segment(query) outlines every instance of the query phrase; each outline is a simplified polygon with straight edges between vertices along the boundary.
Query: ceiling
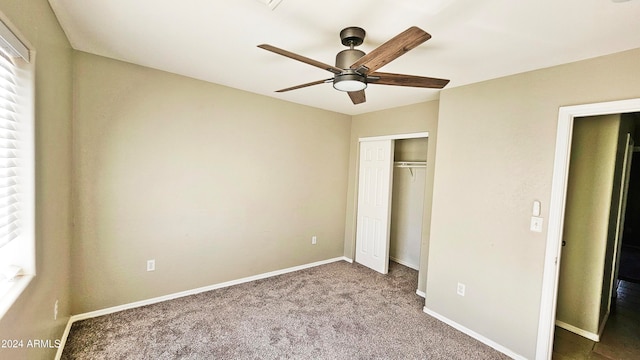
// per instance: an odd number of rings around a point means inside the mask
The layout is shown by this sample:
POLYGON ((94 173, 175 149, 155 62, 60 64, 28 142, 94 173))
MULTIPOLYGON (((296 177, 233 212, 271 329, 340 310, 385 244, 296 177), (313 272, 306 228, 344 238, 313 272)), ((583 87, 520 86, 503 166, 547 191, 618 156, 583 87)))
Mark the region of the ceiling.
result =
POLYGON ((380 69, 380 71, 451 79, 448 88, 640 47, 640 0, 374 0, 284 0, 273 10, 265 4, 274 0, 134 0, 85 1, 69 0, 49 0, 74 49, 129 62, 284 100, 352 115, 437 99, 439 90, 370 84, 366 91, 368 102, 354 106, 347 95, 333 89, 330 83, 282 93, 273 92, 279 89, 332 77, 330 72, 257 48, 258 44, 266 43, 326 63, 333 65, 336 53, 344 49, 339 37, 340 30, 349 26, 363 27, 367 33, 364 44, 358 48, 367 53, 409 27, 418 26, 432 35, 431 39, 380 69))

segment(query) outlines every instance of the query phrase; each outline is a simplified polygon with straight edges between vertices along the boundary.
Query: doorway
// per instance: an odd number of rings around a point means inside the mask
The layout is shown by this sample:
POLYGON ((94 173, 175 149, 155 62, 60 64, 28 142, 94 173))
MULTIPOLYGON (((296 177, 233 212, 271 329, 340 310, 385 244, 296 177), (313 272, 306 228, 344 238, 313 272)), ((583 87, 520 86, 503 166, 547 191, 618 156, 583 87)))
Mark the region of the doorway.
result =
POLYGON ((558 287, 556 325, 579 335, 598 342, 609 315, 615 276, 616 263, 624 211, 624 203, 628 170, 629 148, 633 131, 633 122, 618 114, 577 118, 574 122, 568 180, 558 287))
POLYGON ((383 274, 387 273, 390 258, 403 265, 419 270, 422 232, 422 213, 424 206, 425 179, 428 133, 419 133, 363 138, 359 139, 358 190, 356 228, 356 248, 355 261, 383 274), (412 195, 417 188, 420 193, 412 195))
POLYGON ((613 114, 620 114, 636 112, 640 112, 640 99, 625 100, 592 104, 561 107, 559 111, 553 178, 552 183, 549 222, 547 237, 540 313, 539 317, 538 338, 536 352, 536 359, 550 359, 552 355, 557 301, 560 257, 566 206, 567 188, 573 126, 575 118, 580 117, 613 114))
POLYGON ((588 358, 591 353, 611 353, 612 342, 609 336, 603 339, 603 332, 610 322, 618 322, 622 320, 615 311, 617 284, 616 268, 623 224, 629 169, 633 147, 634 122, 626 113, 576 118, 574 123, 570 159, 561 257, 559 275, 556 320, 556 333, 553 352, 554 358, 588 358))

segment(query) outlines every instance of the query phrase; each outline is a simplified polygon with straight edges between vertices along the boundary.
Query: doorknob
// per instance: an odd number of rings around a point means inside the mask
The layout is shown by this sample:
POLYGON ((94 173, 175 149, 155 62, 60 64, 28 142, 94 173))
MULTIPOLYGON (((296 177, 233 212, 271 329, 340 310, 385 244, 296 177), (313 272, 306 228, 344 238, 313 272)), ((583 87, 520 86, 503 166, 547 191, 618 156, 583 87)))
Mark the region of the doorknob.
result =
POLYGON ((566 241, 563 240, 562 243, 563 248, 566 244, 566 241))

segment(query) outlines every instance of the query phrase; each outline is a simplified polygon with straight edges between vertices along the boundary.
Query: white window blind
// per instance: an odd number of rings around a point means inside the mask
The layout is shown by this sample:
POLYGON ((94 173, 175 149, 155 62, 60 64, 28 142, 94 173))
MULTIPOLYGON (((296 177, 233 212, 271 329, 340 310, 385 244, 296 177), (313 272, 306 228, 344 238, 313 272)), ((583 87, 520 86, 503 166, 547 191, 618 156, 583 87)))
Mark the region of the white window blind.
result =
POLYGON ((34 102, 35 88, 34 75, 35 71, 34 54, 20 39, 12 29, 4 14, 0 13, 0 318, 4 315, 35 275, 35 179, 34 102))
POLYGON ((2 23, 0 27, 0 167, 0 249, 19 236, 20 230, 21 207, 20 168, 21 134, 19 94, 18 88, 20 81, 17 74, 19 70, 14 61, 21 58, 28 61, 28 50, 10 30, 2 23))
POLYGON ((16 69, 8 55, 4 52, 0 58, 0 249, 18 236, 20 229, 20 210, 19 201, 20 197, 18 171, 18 157, 20 149, 19 143, 20 137, 18 132, 19 126, 16 111, 18 107, 16 86, 17 84, 16 69))

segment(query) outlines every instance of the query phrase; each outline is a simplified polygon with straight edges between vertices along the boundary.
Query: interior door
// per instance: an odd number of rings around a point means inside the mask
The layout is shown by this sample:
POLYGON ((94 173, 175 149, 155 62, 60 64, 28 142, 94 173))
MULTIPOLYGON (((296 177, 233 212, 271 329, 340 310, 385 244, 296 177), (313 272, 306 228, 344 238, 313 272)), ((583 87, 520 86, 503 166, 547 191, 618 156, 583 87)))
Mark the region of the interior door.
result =
POLYGON ((357 217, 356 244, 356 252, 355 261, 383 274, 388 273, 391 200, 392 172, 393 162, 394 144, 393 140, 360 141, 360 154, 357 217))

